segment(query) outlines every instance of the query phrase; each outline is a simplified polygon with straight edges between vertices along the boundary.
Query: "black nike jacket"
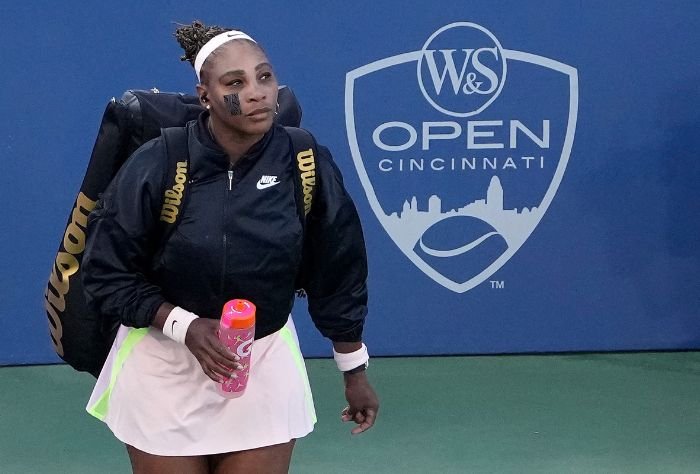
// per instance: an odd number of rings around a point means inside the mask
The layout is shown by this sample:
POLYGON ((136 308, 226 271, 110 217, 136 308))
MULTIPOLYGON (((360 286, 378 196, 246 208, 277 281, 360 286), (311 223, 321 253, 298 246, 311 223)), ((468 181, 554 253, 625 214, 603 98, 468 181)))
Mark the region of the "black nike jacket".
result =
POLYGON ((129 158, 105 192, 89 219, 82 274, 86 299, 92 310, 132 327, 146 327, 151 324, 160 305, 166 301, 203 317, 219 318, 224 302, 234 298, 246 298, 257 306, 256 339, 278 331, 286 322, 294 301, 296 279, 303 264, 310 316, 322 334, 334 341, 360 341, 367 309, 367 266, 364 239, 356 208, 344 187, 341 175, 326 148, 319 145, 316 160, 317 190, 305 228, 299 216, 294 181, 299 179, 288 135, 284 128, 276 125, 231 169, 227 156, 206 131, 206 111, 200 118, 186 125, 190 160, 188 174, 189 198, 177 219, 175 230, 162 242, 162 225, 159 221, 163 199, 163 178, 166 173, 165 145, 161 137, 146 143, 129 158))

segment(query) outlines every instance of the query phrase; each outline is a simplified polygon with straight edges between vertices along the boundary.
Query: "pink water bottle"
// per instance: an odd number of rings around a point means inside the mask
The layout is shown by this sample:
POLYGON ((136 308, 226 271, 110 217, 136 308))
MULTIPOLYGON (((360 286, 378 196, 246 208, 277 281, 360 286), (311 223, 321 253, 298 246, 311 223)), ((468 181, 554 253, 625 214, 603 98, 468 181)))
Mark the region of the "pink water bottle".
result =
POLYGON ((255 331, 255 320, 256 308, 254 304, 244 299, 234 299, 226 303, 223 307, 219 330, 219 338, 229 349, 233 353, 241 357, 239 362, 244 369, 235 370, 230 378, 217 385, 218 391, 224 398, 236 398, 242 396, 246 388, 249 377, 251 354, 255 331))

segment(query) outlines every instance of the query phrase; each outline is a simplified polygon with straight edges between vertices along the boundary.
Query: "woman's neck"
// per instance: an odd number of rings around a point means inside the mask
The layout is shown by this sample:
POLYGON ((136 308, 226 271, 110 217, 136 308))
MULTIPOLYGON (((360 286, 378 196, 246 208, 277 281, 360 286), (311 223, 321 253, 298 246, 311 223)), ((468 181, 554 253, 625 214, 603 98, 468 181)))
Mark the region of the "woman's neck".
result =
POLYGON ((217 143, 227 154, 232 165, 236 163, 249 149, 263 137, 263 135, 242 135, 217 127, 210 118, 207 121, 207 126, 212 137, 217 143))

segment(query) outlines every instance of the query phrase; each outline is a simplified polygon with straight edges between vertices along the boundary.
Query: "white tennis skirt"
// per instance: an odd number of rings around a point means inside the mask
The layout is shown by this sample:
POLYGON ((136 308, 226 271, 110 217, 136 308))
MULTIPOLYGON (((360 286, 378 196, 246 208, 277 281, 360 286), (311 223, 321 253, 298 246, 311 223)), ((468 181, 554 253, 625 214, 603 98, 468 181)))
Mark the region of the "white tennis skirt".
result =
POLYGON ((104 367, 95 386, 87 407, 89 413, 106 423, 119 440, 147 453, 165 456, 192 456, 239 451, 288 442, 312 432, 316 416, 305 366, 291 316, 285 326, 277 332, 255 341, 252 348, 250 376, 244 396, 233 399, 222 398, 216 391, 216 384, 204 374, 198 362, 186 346, 173 341, 154 328, 137 329, 121 326, 104 367))

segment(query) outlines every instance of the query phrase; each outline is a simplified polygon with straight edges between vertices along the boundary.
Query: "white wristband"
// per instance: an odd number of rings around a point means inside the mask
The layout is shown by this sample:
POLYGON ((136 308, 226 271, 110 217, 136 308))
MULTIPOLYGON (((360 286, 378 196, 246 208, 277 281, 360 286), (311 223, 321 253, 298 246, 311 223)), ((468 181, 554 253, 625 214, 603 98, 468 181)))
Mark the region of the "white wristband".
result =
POLYGON ((177 342, 184 344, 187 331, 189 326, 198 316, 179 307, 175 307, 169 314, 162 329, 164 335, 177 342))
POLYGON ((349 353, 338 353, 333 348, 333 356, 339 370, 345 372, 360 366, 368 362, 369 356, 366 345, 363 342, 361 348, 356 351, 349 353))

